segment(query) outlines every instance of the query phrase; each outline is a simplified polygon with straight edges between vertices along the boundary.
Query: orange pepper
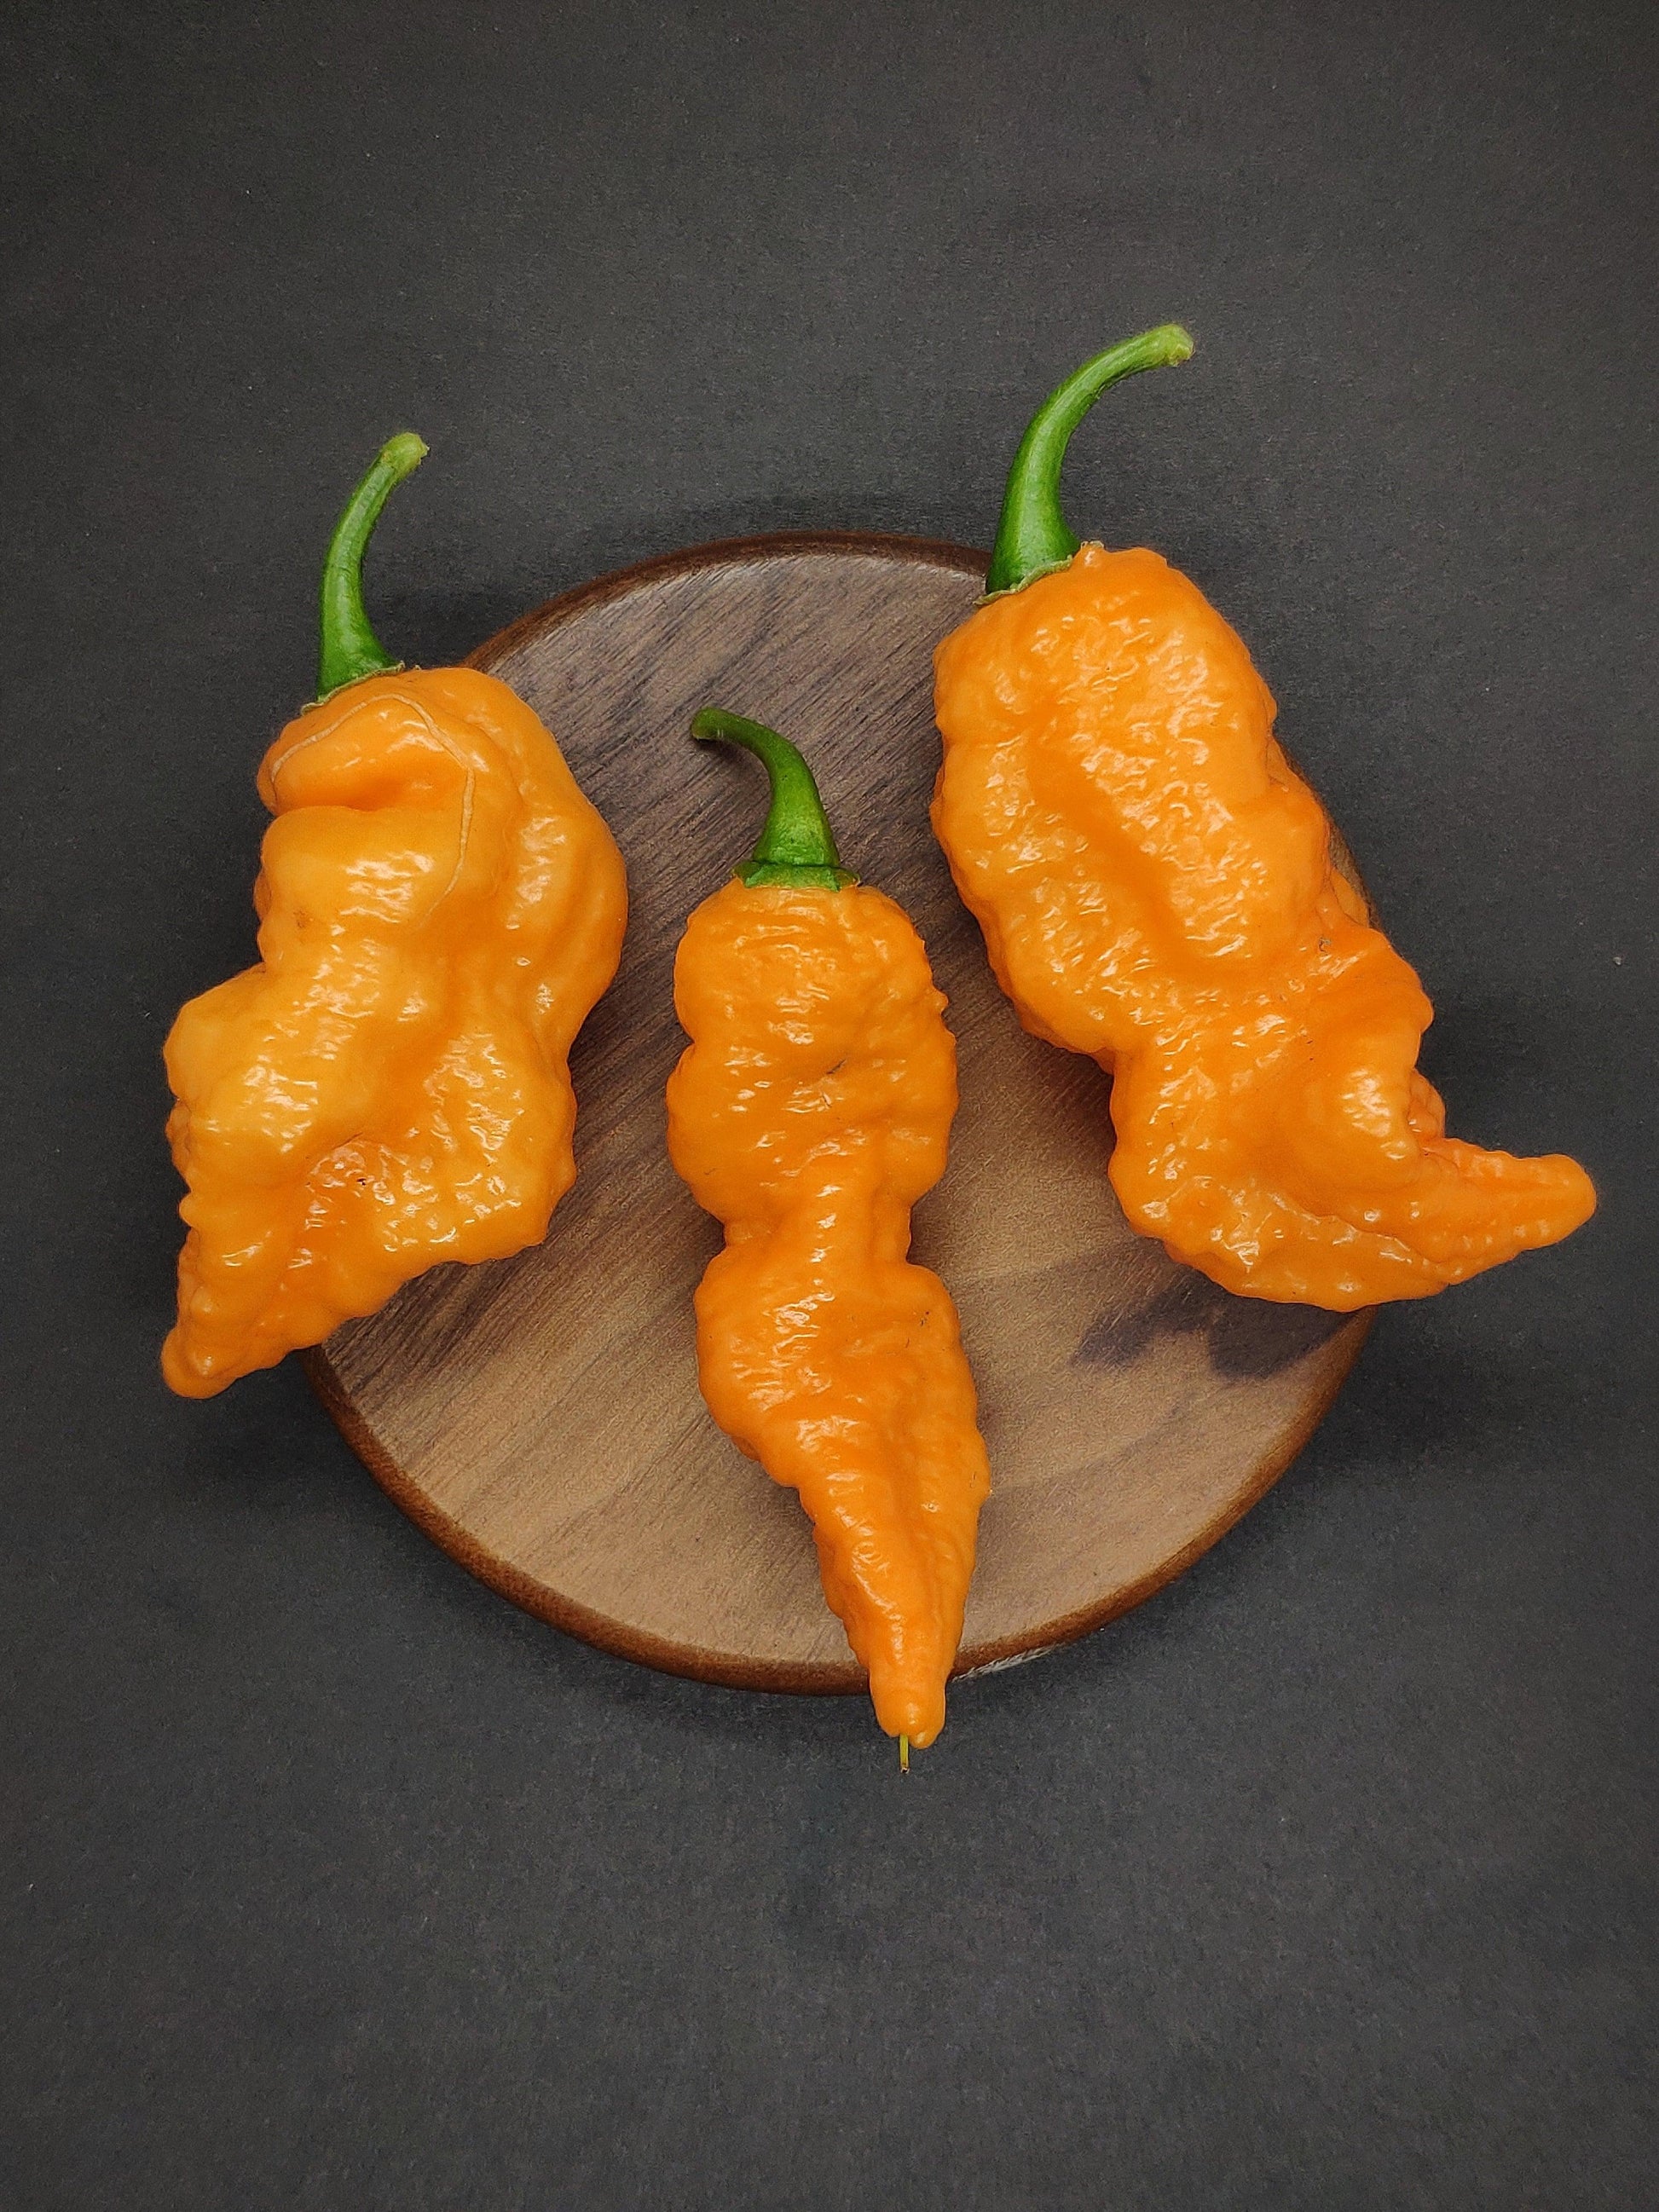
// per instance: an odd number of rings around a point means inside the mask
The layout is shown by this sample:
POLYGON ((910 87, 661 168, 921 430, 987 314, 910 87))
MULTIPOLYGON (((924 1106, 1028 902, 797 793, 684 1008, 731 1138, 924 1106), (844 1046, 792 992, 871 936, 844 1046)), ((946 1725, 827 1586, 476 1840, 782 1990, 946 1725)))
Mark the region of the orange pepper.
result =
POLYGON ((984 601, 936 652, 936 712, 945 745, 933 819, 962 896, 982 926, 994 971, 1030 1031, 1097 1060, 1113 1075, 1111 1181, 1130 1223, 1232 1292, 1341 1310, 1427 1294, 1571 1232, 1595 1210, 1589 1178, 1565 1156, 1522 1160, 1446 1137, 1443 1103, 1414 1064, 1432 1009, 1419 984, 1332 864, 1330 822, 1273 737, 1275 705, 1240 639, 1191 583, 1153 552, 1079 546, 1060 516, 1057 479, 1066 439, 1099 392, 1125 374, 1188 357, 1192 342, 1169 325, 1099 356, 1054 392, 1032 422, 1014 466, 984 601))
POLYGON ((908 1260, 911 1206, 943 1174, 957 1097, 955 1048, 920 937, 896 904, 842 871, 805 763, 775 731, 709 709, 692 725, 696 734, 745 744, 767 763, 774 806, 752 862, 692 914, 676 958, 675 1006, 691 1042, 668 1084, 669 1152, 698 1202, 726 1224, 726 1242, 696 1293, 701 1387, 716 1423, 776 1480, 796 1489, 812 1520, 825 1593, 867 1675, 879 1724, 907 1750, 931 1743, 945 1720, 945 1686, 958 1644, 988 1470, 956 1310, 940 1279, 908 1260))
POLYGON ((471 669, 392 670, 362 617, 358 576, 362 548, 389 491, 426 452, 408 436, 390 442, 345 511, 325 571, 323 698, 284 728, 264 757, 258 787, 272 814, 255 890, 260 963, 185 1006, 165 1046, 175 1104, 167 1133, 186 1183, 177 1323, 162 1352, 165 1378, 181 1395, 204 1397, 383 1304, 401 1284, 439 1261, 501 1258, 538 1240, 572 1179, 574 1103, 565 1057, 577 1029, 616 971, 626 915, 625 875, 616 846, 537 716, 499 680, 471 669))

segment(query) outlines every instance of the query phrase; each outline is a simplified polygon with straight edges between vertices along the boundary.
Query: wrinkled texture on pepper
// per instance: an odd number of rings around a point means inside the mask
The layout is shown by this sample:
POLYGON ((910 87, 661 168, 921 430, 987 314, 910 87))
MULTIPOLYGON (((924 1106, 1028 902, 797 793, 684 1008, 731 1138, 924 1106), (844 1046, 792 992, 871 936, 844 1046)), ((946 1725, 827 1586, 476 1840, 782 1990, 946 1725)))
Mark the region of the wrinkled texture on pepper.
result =
POLYGON ((272 814, 255 890, 260 963, 184 1006, 165 1047, 176 1104, 167 1127, 175 1160, 191 1188, 180 1208, 189 1231, 179 1263, 179 1320, 163 1350, 165 1379, 180 1394, 204 1397, 383 1304, 403 1282, 439 1261, 501 1258, 538 1240, 572 1179, 574 1103, 565 1059, 576 1030, 615 972, 627 910, 623 866, 614 843, 538 718, 498 679, 454 667, 368 677, 304 712, 282 732, 262 763, 258 789, 272 814))
POLYGON ((676 1008, 691 1041, 668 1085, 670 1155, 700 1204, 726 1224, 726 1242, 696 1292, 701 1384, 715 1422, 776 1480, 796 1489, 813 1522, 825 1592, 870 1680, 878 1720, 889 1733, 926 1746, 944 1723, 945 1683, 958 1644, 988 1469, 954 1304, 937 1276, 908 1261, 911 1206, 943 1174, 957 1097, 955 1050, 920 938, 899 907, 869 886, 831 890, 730 882, 693 913, 677 957, 676 1008))
POLYGON ((1113 1184, 1131 1224, 1231 1291, 1341 1310, 1430 1293, 1571 1232, 1594 1211, 1594 1191, 1582 1168, 1561 1155, 1525 1160, 1446 1137, 1443 1102, 1414 1066, 1431 1009, 1413 972, 1366 919, 1360 897, 1332 867, 1328 819, 1273 738, 1274 704, 1241 641, 1192 583, 1153 552, 1085 546, 1067 566, 983 604, 937 649, 935 708, 945 745, 933 817, 960 891, 982 927, 996 975, 1030 1031, 1097 1060, 1112 1073, 1113 1184))

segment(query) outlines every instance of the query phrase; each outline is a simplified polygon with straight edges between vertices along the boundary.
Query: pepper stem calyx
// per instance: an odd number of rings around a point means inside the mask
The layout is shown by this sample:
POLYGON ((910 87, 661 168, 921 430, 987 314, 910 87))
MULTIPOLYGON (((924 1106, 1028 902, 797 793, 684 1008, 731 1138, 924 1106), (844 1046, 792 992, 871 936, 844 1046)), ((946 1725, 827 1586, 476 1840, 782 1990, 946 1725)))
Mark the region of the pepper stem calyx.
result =
POLYGON ((1011 469, 985 588, 987 596, 1019 588, 1041 574, 1065 566, 1079 550, 1079 542, 1066 524, 1060 503, 1060 476, 1069 438, 1097 398, 1114 384, 1139 371, 1185 362, 1194 352, 1194 341, 1182 326, 1171 324, 1157 327, 1108 349, 1084 364, 1050 394, 1030 421, 1011 469))
POLYGON ((421 464, 429 449, 416 434, 406 432, 391 437, 352 494, 335 528, 325 558, 320 586, 320 646, 318 697, 320 701, 347 684, 400 666, 382 649, 368 619, 362 599, 362 564, 365 549, 391 491, 421 464))
POLYGON ((811 773, 796 746, 771 728, 718 708, 704 708, 691 720, 691 734, 699 741, 737 744, 757 756, 767 769, 771 795, 767 817, 751 858, 734 872, 746 886, 776 884, 837 890, 858 881, 855 875, 841 866, 836 842, 811 773))

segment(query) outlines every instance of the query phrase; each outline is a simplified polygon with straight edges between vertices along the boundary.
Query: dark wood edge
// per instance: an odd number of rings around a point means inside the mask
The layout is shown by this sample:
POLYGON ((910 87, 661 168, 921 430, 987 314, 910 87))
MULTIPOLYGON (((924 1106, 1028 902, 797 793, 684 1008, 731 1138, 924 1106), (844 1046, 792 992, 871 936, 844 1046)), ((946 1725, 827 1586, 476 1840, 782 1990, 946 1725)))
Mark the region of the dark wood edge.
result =
POLYGON ((391 1498, 435 1545, 479 1580, 521 1609, 597 1649, 673 1674, 726 1686, 808 1694, 857 1692, 867 1688, 865 1674, 853 1662, 776 1665, 763 1669, 752 1662, 692 1646, 683 1646, 631 1628, 560 1595, 488 1551, 462 1524, 443 1511, 387 1454, 353 1404, 322 1346, 313 1346, 299 1355, 310 1384, 347 1443, 391 1498))
MULTIPOLYGON (((732 1688, 794 1694, 858 1694, 868 1687, 864 1670, 853 1662, 758 1662, 654 1637, 568 1600, 489 1553, 462 1524, 441 1510, 386 1452, 353 1404, 321 1346, 300 1354, 307 1379, 343 1437, 386 1492, 430 1540, 481 1582, 525 1611, 595 1648, 674 1675, 732 1688)), ((1188 1544, 1147 1575, 1098 1605, 1087 1607, 1022 1634, 969 1646, 960 1651, 951 1673, 956 1680, 1040 1654, 1079 1638, 1136 1607, 1178 1577, 1220 1540, 1290 1468, 1324 1417, 1349 1373, 1376 1316, 1373 1308, 1355 1315, 1345 1357, 1334 1365, 1325 1387, 1291 1431, 1188 1544)))
POLYGON ((989 563, 987 552, 951 543, 893 534, 852 532, 781 532, 708 543, 658 556, 580 585, 530 611, 475 649, 464 664, 487 671, 547 628, 653 580, 715 567, 760 563, 784 556, 807 554, 848 555, 896 559, 981 577, 989 563))
POLYGON ((1291 1466, 1329 1410, 1352 1369, 1375 1321, 1376 1308, 1357 1311, 1347 1340, 1346 1355, 1334 1368, 1327 1385, 1289 1434, 1251 1474, 1235 1497, 1180 1551, 1146 1576, 1100 1605, 1085 1607, 1038 1631, 969 1648, 960 1652, 951 1674, 958 1678, 1042 1653, 1085 1636, 1138 1607, 1184 1572, 1227 1534, 1291 1466))

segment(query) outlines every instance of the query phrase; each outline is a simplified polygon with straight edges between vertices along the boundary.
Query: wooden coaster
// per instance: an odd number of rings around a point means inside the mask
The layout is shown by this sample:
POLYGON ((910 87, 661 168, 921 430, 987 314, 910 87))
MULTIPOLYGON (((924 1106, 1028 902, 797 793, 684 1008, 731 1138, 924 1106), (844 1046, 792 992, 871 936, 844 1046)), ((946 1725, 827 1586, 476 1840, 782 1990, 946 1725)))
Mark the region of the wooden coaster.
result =
POLYGON ((690 714, 711 702, 774 724, 799 744, 817 775, 846 863, 905 905, 924 937, 959 1045, 962 1102, 947 1177, 916 1211, 915 1255, 939 1272, 957 1299, 994 1473, 958 1673, 1005 1662, 1083 1633, 1151 1595, 1212 1544, 1288 1465, 1333 1399, 1370 1319, 1232 1298, 1128 1231, 1109 1185, 1109 1081, 1093 1063, 1027 1037, 991 976, 977 927, 958 902, 927 817, 939 748, 931 714, 933 647, 972 606, 985 556, 951 546, 876 536, 789 536, 704 546, 598 580, 528 615, 474 654, 541 714, 624 852, 633 903, 621 972, 575 1045, 578 1179, 543 1245, 505 1263, 436 1269, 307 1357, 311 1379, 344 1434, 392 1497, 447 1552, 521 1607, 592 1643, 671 1671, 730 1685, 800 1692, 859 1691, 864 1680, 821 1593, 808 1523, 799 1504, 714 1429, 697 1391, 691 1293, 720 1236, 674 1176, 665 1152, 664 1084, 684 1043, 672 1008, 672 956, 687 915, 753 846, 765 805, 757 764, 690 740, 690 714))

